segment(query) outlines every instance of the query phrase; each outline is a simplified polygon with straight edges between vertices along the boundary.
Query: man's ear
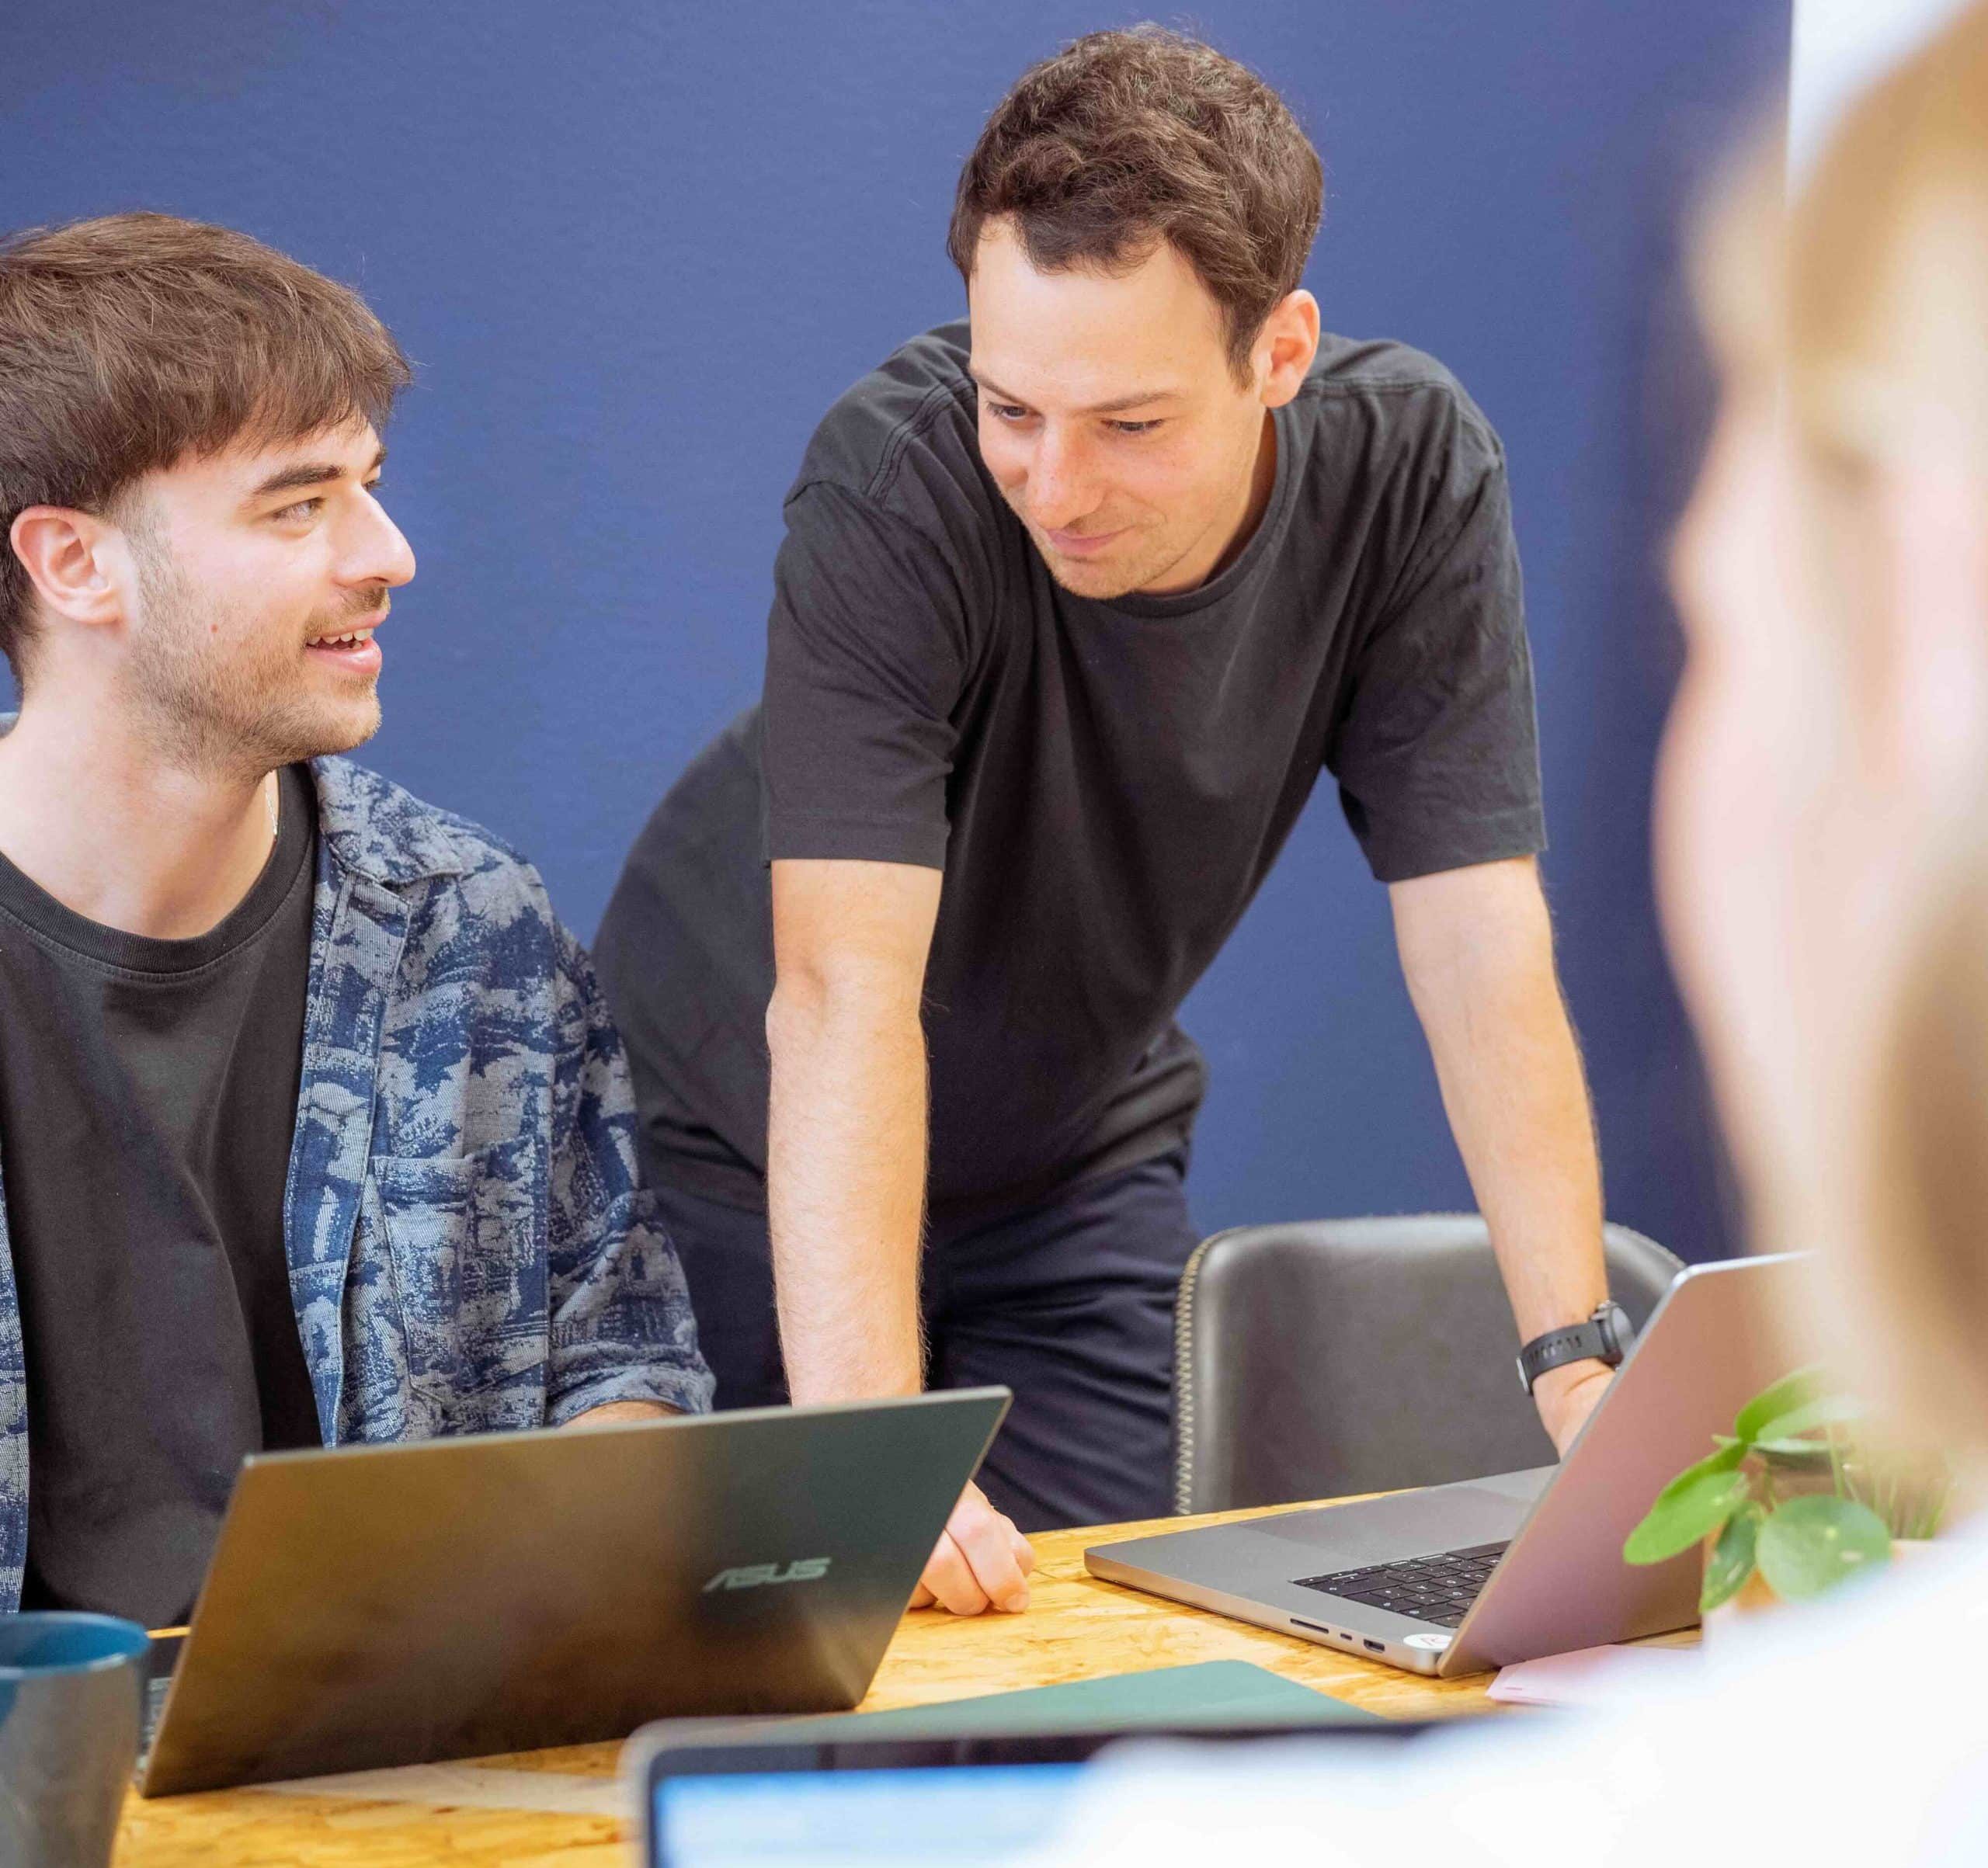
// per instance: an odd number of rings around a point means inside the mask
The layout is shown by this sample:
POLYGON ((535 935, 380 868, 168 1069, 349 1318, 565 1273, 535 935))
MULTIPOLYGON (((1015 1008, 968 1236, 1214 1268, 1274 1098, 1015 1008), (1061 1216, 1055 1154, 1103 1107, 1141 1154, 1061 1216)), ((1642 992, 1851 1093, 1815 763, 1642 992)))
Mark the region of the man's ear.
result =
POLYGON ((122 621, 126 616, 135 575, 129 542, 121 529, 109 519, 79 510, 48 505, 29 506, 14 519, 9 533, 10 546, 31 578, 41 603, 52 613, 85 627, 103 627, 122 621))
POLYGON ((1296 395, 1315 357, 1320 338, 1320 316, 1316 300, 1309 292, 1301 288, 1287 294, 1269 313, 1252 348, 1252 359, 1263 406, 1274 408, 1288 403, 1296 395))

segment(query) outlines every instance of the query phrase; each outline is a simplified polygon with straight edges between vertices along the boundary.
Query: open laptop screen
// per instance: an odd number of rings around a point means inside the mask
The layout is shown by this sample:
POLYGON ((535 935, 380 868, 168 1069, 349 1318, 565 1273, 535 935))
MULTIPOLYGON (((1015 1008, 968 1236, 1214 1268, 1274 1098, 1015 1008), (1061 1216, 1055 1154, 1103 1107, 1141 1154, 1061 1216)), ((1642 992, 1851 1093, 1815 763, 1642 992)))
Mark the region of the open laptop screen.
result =
POLYGON ((1121 1737, 1178 1738, 1236 1745, 1295 1736, 1339 1747, 1388 1745, 1427 1729, 1404 1721, 1352 1727, 1079 1733, 913 1738, 817 1742, 766 1739, 674 1745, 662 1739, 636 1769, 645 1808, 648 1868, 897 1868, 943 1862, 950 1868, 996 1868, 1028 1858, 1055 1836, 1089 1759, 1121 1737))
POLYGON ((1051 1838, 1066 1799, 1084 1767, 1079 1762, 1062 1762, 834 1772, 766 1773, 664 1779, 656 1788, 654 1821, 659 1845, 652 1859, 661 1868, 892 1868, 894 1865, 944 1862, 951 1868, 989 1868, 1014 1860, 1051 1838))

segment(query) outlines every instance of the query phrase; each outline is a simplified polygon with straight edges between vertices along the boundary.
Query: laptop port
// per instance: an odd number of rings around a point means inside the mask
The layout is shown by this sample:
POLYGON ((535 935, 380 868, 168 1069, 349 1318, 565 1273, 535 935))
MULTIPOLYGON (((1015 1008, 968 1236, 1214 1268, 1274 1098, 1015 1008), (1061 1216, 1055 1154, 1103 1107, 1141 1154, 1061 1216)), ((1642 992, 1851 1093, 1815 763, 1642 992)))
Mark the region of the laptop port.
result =
POLYGON ((1328 1627, 1311 1623, 1294 1616, 1291 1618, 1291 1627, 1307 1630, 1330 1637, 1333 1636, 1334 1631, 1328 1627))
POLYGON ((1371 1639, 1364 1639, 1364 1645, 1367 1649, 1377 1653, 1385 1652, 1384 1643, 1371 1639))

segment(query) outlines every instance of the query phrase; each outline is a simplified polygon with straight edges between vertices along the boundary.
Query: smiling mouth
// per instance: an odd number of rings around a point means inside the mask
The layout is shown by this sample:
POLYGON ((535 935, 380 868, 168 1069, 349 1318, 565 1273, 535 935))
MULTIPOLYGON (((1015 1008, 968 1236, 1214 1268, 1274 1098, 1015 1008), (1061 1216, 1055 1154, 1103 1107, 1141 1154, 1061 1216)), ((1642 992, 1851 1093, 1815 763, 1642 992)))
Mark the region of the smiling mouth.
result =
POLYGON ((328 633, 306 641, 307 654, 341 663, 348 672, 362 675, 377 675, 381 666, 381 651, 373 639, 375 630, 386 620, 386 607, 383 603, 342 631, 328 633))
POLYGON ((1065 555, 1079 556, 1089 555, 1101 549, 1120 536, 1122 528, 1090 534, 1079 534, 1051 530, 1047 532, 1046 536, 1055 549, 1065 555))
POLYGON ((381 652, 374 643, 373 626, 367 626, 337 635, 315 638, 306 644, 307 653, 323 658, 338 661, 353 672, 377 672, 381 665, 381 652))
POLYGON ((356 661, 371 661, 377 658, 373 641, 374 631, 387 618, 388 606, 382 600, 343 631, 329 632, 307 640, 305 648, 335 658, 356 661))

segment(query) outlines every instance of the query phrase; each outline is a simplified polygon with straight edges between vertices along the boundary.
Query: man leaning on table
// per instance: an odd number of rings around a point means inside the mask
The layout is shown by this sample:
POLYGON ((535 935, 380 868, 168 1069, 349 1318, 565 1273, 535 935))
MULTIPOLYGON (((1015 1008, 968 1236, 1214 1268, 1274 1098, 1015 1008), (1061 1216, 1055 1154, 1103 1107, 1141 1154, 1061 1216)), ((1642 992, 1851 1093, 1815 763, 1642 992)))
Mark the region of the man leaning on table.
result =
MULTIPOLYGON (((1544 843, 1528 652, 1500 442, 1441 366, 1401 345, 1320 336, 1318 305, 1299 283, 1321 207, 1319 158, 1274 92, 1207 46, 1151 28, 1093 35, 1028 72, 996 110, 960 177, 949 246, 967 284, 971 319, 915 337, 842 398, 818 429, 786 504, 762 706, 718 739, 662 804, 632 855, 598 943, 603 978, 630 1045, 650 1163, 686 1267, 722 1404, 847 1398, 983 1380, 1011 1385, 1015 1408, 926 1573, 925 1588, 954 1610, 1024 1606, 1028 1556, 1014 1527, 1142 1518, 1166 1511, 1173 1293, 1194 1240, 1182 1185, 1204 1068, 1173 1014, 1252 899, 1323 769, 1392 901, 1401 958, 1524 1338, 1582 1328, 1605 1298, 1594 1138, 1534 858, 1544 843)), ((1564 1448, 1608 1378, 1590 1350, 1538 1381, 1541 1415, 1564 1448)))
POLYGON ((339 757, 377 727, 378 628, 415 561, 379 499, 381 429, 408 368, 390 335, 354 294, 238 233, 161 216, 129 214, 18 237, 0 246, 0 637, 22 693, 19 714, 0 739, 0 1606, 93 1608, 161 1625, 189 1609, 241 1457, 260 1449, 557 1425, 704 1408, 711 1393, 676 1255, 637 1179, 626 1067, 583 953, 554 917, 536 872, 481 830, 339 757))

